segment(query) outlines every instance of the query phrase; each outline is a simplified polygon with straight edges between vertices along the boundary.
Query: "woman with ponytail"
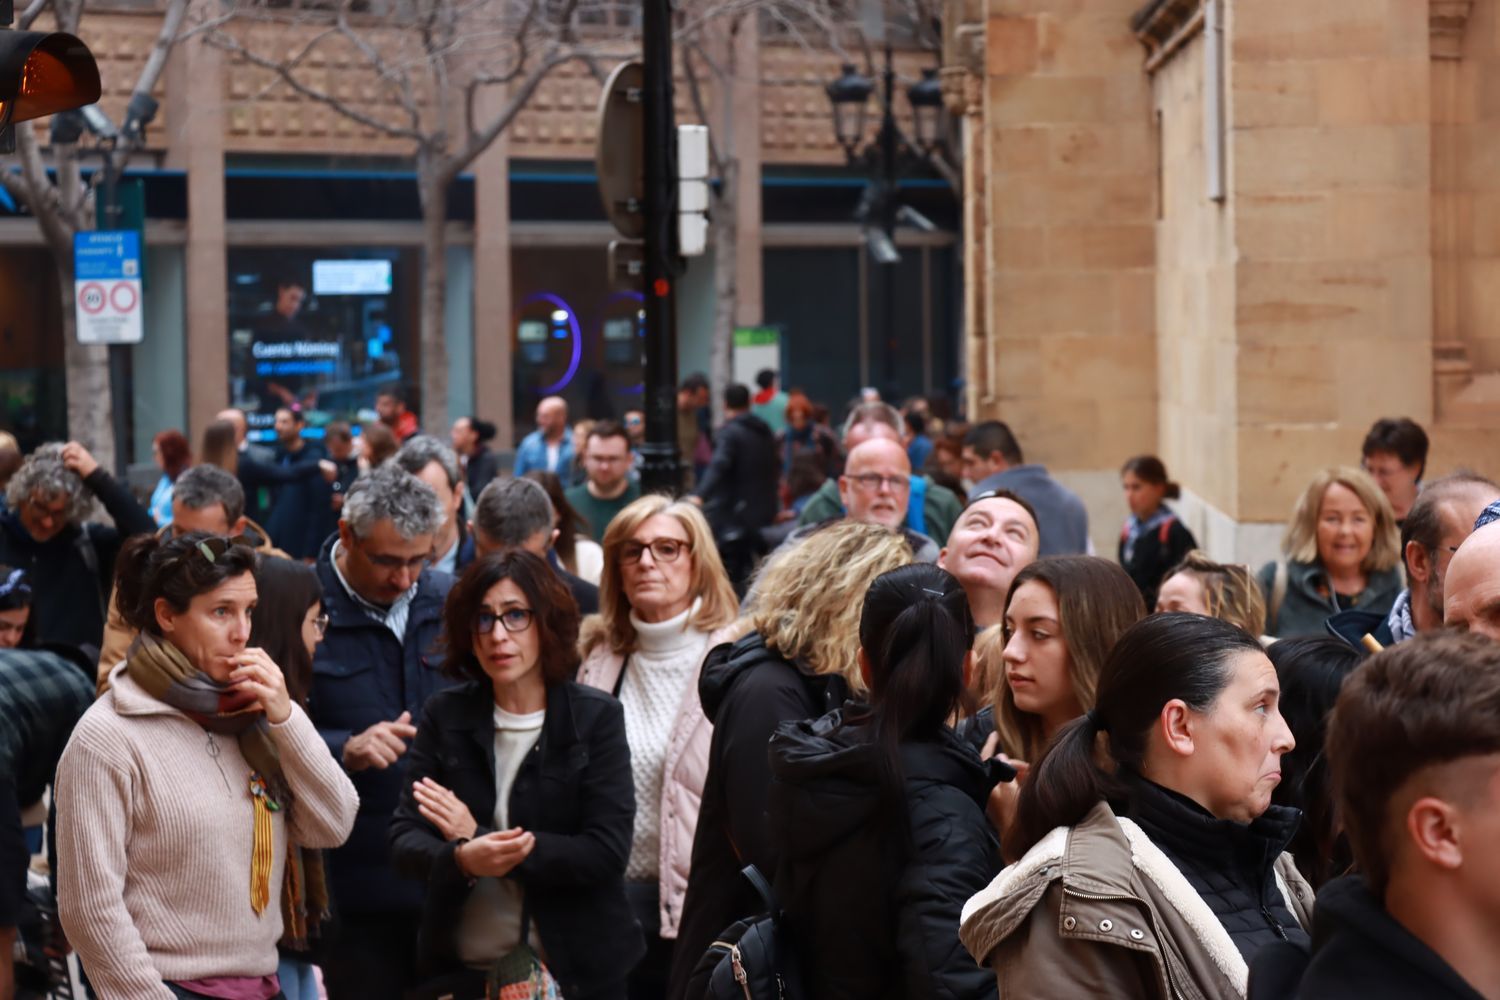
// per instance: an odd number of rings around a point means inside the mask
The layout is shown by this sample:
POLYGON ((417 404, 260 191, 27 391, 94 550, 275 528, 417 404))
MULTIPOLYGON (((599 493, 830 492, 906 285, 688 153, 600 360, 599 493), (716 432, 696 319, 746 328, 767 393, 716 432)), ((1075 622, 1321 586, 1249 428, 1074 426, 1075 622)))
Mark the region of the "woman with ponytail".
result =
POLYGON ((818 720, 783 723, 770 742, 772 779, 768 815, 781 860, 775 879, 795 952, 802 960, 808 995, 828 1000, 912 1000, 995 997, 995 980, 959 948, 957 928, 961 905, 999 870, 998 842, 985 816, 985 803, 995 782, 976 754, 949 727, 965 696, 973 622, 964 591, 954 576, 934 566, 916 563, 884 573, 869 587, 860 617, 858 663, 868 692, 867 703, 854 702, 818 720))
POLYGON ((111 687, 79 720, 57 769, 58 910, 65 930, 99 996, 137 1000, 209 997, 280 998, 277 948, 289 891, 294 912, 299 901, 284 874, 296 848, 334 848, 347 839, 359 802, 352 784, 288 689, 280 666, 261 648, 247 646, 258 597, 255 551, 237 539, 191 532, 167 541, 151 534, 132 539, 121 553, 117 589, 119 611, 139 636, 109 678, 111 687))
POLYGON ((1002 995, 1020 997, 1229 998, 1246 996, 1249 961, 1262 946, 1277 941, 1306 942, 1314 894, 1286 851, 1301 817, 1297 810, 1271 804, 1284 755, 1295 743, 1280 710, 1276 671, 1255 638, 1222 620, 1187 614, 1157 614, 1136 624, 1119 639, 1099 678, 1095 708, 1061 730, 1022 788, 1017 819, 1006 837, 1011 856, 1022 857, 965 905, 960 935, 972 956, 995 971, 1002 995))
POLYGON ((1139 588, 1149 610, 1155 610, 1157 591, 1163 579, 1197 544, 1191 532, 1163 501, 1179 499, 1180 487, 1169 479, 1164 463, 1154 455, 1140 455, 1127 460, 1121 471, 1122 489, 1130 511, 1122 529, 1118 547, 1119 562, 1139 588))

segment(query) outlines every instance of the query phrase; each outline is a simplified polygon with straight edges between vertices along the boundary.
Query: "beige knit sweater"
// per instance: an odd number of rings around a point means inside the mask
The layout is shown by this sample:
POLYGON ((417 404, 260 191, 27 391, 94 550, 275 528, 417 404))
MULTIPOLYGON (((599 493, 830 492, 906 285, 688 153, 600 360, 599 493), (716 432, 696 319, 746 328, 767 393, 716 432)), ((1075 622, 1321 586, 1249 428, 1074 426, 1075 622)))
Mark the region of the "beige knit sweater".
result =
POLYGON ((134 683, 121 666, 110 674, 111 689, 81 718, 59 764, 56 783, 59 911, 64 928, 101 1000, 171 1000, 163 982, 226 976, 260 977, 276 972, 282 920, 278 903, 289 833, 295 843, 309 848, 334 848, 348 837, 359 805, 356 791, 302 710, 294 706, 290 719, 271 729, 295 802, 273 816, 275 846, 271 904, 257 917, 249 904, 254 810, 248 790, 250 771, 233 736, 214 736, 134 683))

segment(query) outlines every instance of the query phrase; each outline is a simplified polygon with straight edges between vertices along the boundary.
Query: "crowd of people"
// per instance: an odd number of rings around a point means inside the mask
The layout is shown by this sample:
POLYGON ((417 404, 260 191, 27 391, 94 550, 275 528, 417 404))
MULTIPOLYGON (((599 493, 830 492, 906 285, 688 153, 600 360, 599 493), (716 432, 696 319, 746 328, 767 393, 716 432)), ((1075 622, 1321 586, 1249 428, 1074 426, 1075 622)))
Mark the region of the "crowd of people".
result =
POLYGON ((677 396, 684 489, 642 493, 642 414, 571 424, 565 400, 545 398, 511 462, 481 417, 456 420, 446 441, 422 432, 396 391, 381 393, 371 423, 308 429, 295 405, 276 412, 273 447, 251 440, 244 413, 224 411, 193 450, 178 431, 155 436, 159 481, 139 499, 74 441, 7 458, 0 524, 0 999, 47 995, 73 951, 86 989, 99 998, 705 1000, 724 996, 912 1000, 1003 997, 1500 997, 1500 882, 1490 861, 1500 799, 1500 486, 1465 469, 1428 478, 1426 434, 1405 418, 1377 422, 1357 462, 1318 471, 1290 512, 1280 557, 1259 568, 1217 561, 1198 547, 1163 461, 1137 454, 1119 468, 1126 517, 1112 559, 1094 553, 1085 506, 1000 421, 962 422, 940 401, 855 399, 841 420, 764 371, 754 386, 728 385, 715 427, 705 378, 688 378, 677 396))

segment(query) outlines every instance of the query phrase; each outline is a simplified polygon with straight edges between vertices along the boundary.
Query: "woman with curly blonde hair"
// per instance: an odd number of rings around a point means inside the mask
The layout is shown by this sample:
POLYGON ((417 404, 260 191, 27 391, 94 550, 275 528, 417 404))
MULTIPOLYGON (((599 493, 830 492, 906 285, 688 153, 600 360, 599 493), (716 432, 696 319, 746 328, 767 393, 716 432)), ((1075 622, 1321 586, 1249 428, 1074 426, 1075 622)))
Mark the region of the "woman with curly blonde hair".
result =
POLYGON ((731 637, 727 629, 738 615, 738 603, 703 515, 694 504, 657 494, 636 499, 612 519, 604 535, 599 615, 585 622, 579 683, 612 693, 622 705, 637 803, 625 888, 647 938, 647 958, 631 973, 631 995, 662 995, 688 882, 692 846, 707 770, 712 729, 701 707, 697 682, 706 651, 731 637))
POLYGON ((780 722, 820 717, 865 688, 858 666, 860 616, 866 592, 879 575, 914 561, 912 549, 902 536, 881 526, 842 520, 814 532, 798 544, 780 551, 764 566, 755 585, 756 604, 739 626, 747 633, 735 643, 717 647, 708 654, 698 688, 704 711, 714 727, 668 997, 683 998, 693 967, 722 929, 762 906, 740 869, 752 863, 769 876, 777 869, 764 818, 770 783, 768 741, 780 722))

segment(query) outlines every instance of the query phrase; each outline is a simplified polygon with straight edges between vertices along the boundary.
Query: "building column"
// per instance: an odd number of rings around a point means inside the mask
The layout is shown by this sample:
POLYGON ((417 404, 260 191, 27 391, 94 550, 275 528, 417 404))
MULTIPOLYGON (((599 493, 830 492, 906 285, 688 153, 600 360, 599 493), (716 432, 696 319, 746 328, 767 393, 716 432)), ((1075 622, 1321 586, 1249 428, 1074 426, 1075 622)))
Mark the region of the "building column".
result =
POLYGON ((760 44, 757 18, 753 15, 742 18, 735 42, 736 50, 733 64, 738 70, 732 81, 735 142, 739 163, 737 202, 739 209, 736 256, 738 298, 735 323, 740 326, 757 326, 763 322, 763 291, 762 126, 760 44))
POLYGON ((186 171, 188 208, 185 259, 187 416, 190 440, 197 441, 214 416, 229 403, 228 384, 227 252, 225 226, 223 54, 198 36, 175 47, 168 66, 166 92, 169 105, 167 166, 186 171))
MULTIPOLYGON (((473 344, 475 413, 497 425, 497 446, 504 451, 510 449, 514 440, 512 385, 512 288, 508 148, 507 136, 503 132, 474 163, 475 199, 474 244, 474 331, 473 344)), ((479 91, 476 120, 487 120, 499 111, 507 96, 504 87, 492 86, 479 91)))

